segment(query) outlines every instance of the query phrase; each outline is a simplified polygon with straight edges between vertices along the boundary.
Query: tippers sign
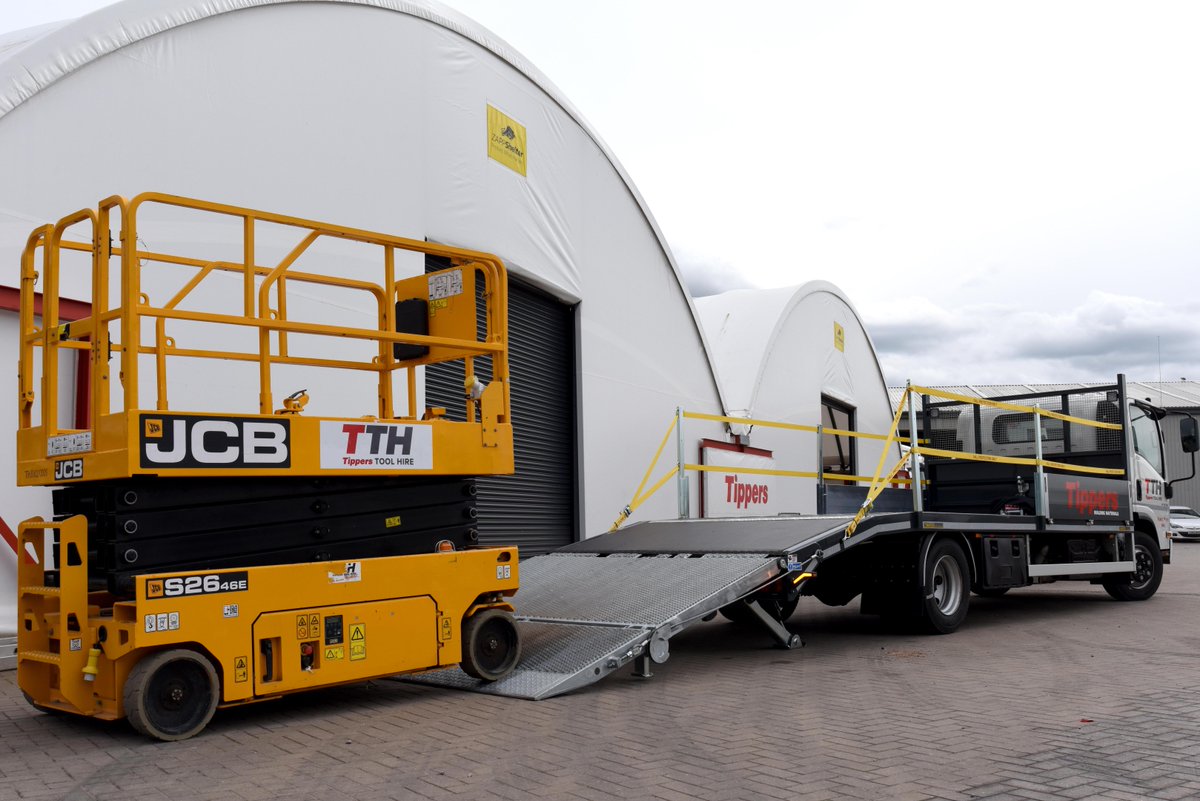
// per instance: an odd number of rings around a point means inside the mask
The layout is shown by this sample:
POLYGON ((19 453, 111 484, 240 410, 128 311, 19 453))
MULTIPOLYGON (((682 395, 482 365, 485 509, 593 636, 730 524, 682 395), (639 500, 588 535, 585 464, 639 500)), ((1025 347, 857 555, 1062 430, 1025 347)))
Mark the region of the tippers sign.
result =
POLYGON ((347 470, 432 470, 432 428, 426 425, 404 425, 364 422, 334 421, 320 421, 320 450, 321 468, 347 470))
POLYGON ((1060 520, 1081 519, 1086 520, 1127 521, 1131 519, 1128 497, 1128 482, 1121 480, 1078 475, 1048 474, 1049 517, 1060 520))
POLYGON ((773 475, 740 472, 738 468, 773 469, 775 465, 772 452, 764 450, 737 446, 705 439, 702 444, 702 460, 705 465, 728 467, 728 472, 703 472, 703 516, 708 517, 733 517, 777 514, 778 510, 773 475))

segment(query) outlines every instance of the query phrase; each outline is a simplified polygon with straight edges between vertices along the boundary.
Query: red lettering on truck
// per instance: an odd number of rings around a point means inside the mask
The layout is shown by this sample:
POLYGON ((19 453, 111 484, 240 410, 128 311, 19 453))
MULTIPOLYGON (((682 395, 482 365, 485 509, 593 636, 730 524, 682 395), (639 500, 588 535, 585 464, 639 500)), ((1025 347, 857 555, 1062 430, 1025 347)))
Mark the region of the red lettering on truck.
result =
POLYGON ((1099 492, 1092 490, 1080 490, 1080 482, 1065 482, 1065 487, 1067 494, 1067 505, 1084 516, 1091 516, 1095 514, 1111 515, 1117 513, 1119 501, 1117 493, 1113 492, 1099 492))

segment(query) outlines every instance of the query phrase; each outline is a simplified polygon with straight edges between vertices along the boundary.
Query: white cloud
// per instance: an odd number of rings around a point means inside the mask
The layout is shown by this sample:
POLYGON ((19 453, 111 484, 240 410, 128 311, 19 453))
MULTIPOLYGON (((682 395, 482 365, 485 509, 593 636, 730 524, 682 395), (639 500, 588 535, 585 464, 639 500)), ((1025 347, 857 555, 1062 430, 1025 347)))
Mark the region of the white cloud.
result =
POLYGON ((1049 383, 1067 381, 1104 381, 1123 371, 1131 380, 1157 380, 1160 374, 1167 380, 1196 375, 1196 349, 1200 341, 1200 298, 1169 303, 1093 290, 1058 312, 999 304, 966 305, 948 309, 921 298, 903 299, 892 307, 875 307, 863 310, 889 384, 901 384, 906 380, 929 384, 1049 383))
MULTIPOLYGON (((598 5, 531 0, 447 0, 512 44, 555 82, 608 142, 640 188, 685 271, 705 291, 730 286, 732 268, 750 285, 783 286, 818 278, 834 281, 863 309, 890 378, 936 374, 943 382, 1104 378, 1121 369, 1142 378, 1157 377, 1158 339, 1162 339, 1163 375, 1200 375, 1200 336, 1186 308, 1200 260, 1200 111, 1193 84, 1200 73, 1200 4, 1182 0, 1137 4, 1113 0, 1009 0, 1005 3, 847 1, 834 4, 684 0, 614 0, 598 5)), ((71 16, 105 4, 98 0, 10 3, 0 10, 0 29, 71 16)))

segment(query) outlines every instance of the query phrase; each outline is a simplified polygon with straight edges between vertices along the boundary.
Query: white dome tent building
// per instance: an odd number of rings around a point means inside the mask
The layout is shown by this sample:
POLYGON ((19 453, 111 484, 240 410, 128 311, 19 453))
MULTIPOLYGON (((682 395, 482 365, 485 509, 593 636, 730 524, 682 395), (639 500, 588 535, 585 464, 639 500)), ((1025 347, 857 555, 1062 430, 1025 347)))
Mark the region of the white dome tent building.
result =
MULTIPOLYGON (((484 543, 514 543, 531 555, 605 531, 624 508, 677 409, 816 424, 830 401, 854 412, 848 427, 884 432, 891 410, 870 340, 845 296, 829 284, 723 295, 692 302, 659 228, 634 185, 598 135, 552 84, 509 46, 470 20, 430 0, 125 0, 76 20, 0 36, 0 266, 0 348, 16 363, 18 265, 29 231, 113 194, 164 192, 493 253, 508 266, 510 357, 516 476, 479 479, 479 530, 484 543), (833 322, 844 328, 844 349, 833 351, 833 322)), ((194 368, 168 373, 171 397, 188 397, 188 410, 238 414, 256 410, 253 365, 195 359, 194 368)), ((26 517, 51 514, 48 489, 16 487, 13 436, 0 458, 0 637, 15 622, 15 528, 26 517)), ((206 259, 240 262, 240 239, 221 226, 159 211, 151 249, 200 251, 206 259)), ((813 470, 817 452, 814 443, 758 429, 751 444, 772 450, 779 468, 813 470)), ((365 410, 337 405, 356 378, 328 387, 291 374, 277 379, 278 389, 308 387, 313 415, 361 415, 365 410)), ((419 377, 418 410, 462 395, 461 380, 429 369, 419 377)), ((64 319, 87 316, 88 272, 63 265, 64 319)), ((813 482, 781 480, 775 498, 780 512, 813 512, 813 482)), ((316 292, 293 296, 311 312, 338 323, 365 310, 316 292)), ((346 277, 358 277, 364 261, 347 243, 331 242, 303 256, 332 261, 346 277)), ((684 444, 688 461, 701 452, 700 442, 729 442, 727 425, 689 419, 684 444)), ((639 508, 635 520, 676 517, 679 507, 672 484, 639 508)), ((280 260, 294 242, 266 228, 255 237, 255 261, 280 260)), ((70 389, 79 364, 61 363, 59 420, 80 420, 70 389)), ((415 257, 397 261, 397 278, 416 276, 441 265, 415 257)), ((157 281, 146 269, 141 289, 160 301, 180 285, 157 281)), ((869 473, 879 449, 859 443, 854 468, 869 473)), ((693 516, 701 512, 701 481, 691 478, 689 503, 693 516)), ((220 282, 196 297, 199 304, 222 299, 220 282)), ((2 379, 11 403, 18 397, 16 375, 2 379)))
MULTIPOLYGON (((879 434, 886 433, 893 419, 892 405, 872 341, 849 299, 834 284, 813 280, 800 286, 763 290, 737 290, 696 300, 730 416, 879 434)), ((819 457, 828 480, 837 482, 836 474, 872 476, 883 446, 880 441, 825 434, 818 444, 815 434, 757 426, 734 426, 753 450, 771 452, 775 469, 809 473, 817 472, 819 457)), ((817 497, 812 480, 781 477, 773 481, 780 500, 763 504, 770 513, 816 513, 817 497)), ((888 466, 900 455, 898 447, 888 466)))
MULTIPOLYGON (((313 3, 263 0, 126 0, 76 20, 0 37, 0 264, 6 265, 7 312, 0 312, 0 341, 13 365, 18 344, 14 301, 20 253, 31 229, 112 195, 162 191, 490 252, 502 257, 510 272, 510 332, 517 477, 480 488, 481 535, 485 541, 515 541, 535 553, 605 530, 624 505, 676 406, 718 414, 723 407, 693 308, 665 242, 633 184, 599 137, 545 77, 490 32, 434 2, 370 0, 313 3), (526 138, 520 164, 489 158, 489 109, 526 138)), ((1 515, 11 531, 25 517, 49 514, 48 491, 15 488, 13 438, 0 456, 1 515)), ((172 379, 179 389, 217 408, 240 373, 215 361, 172 379)), ((15 575, 14 550, 0 550, 0 633, 11 625, 15 575)), ((219 249, 221 233, 178 220, 169 241, 219 249)), ((663 492, 642 509, 645 517, 674 515, 676 499, 663 492)), ((284 245, 261 237, 260 252, 271 255, 284 245)), ((312 408, 337 393, 314 387, 312 408)), ((7 376, 6 398, 16 399, 15 376, 7 376)), ((721 425, 711 424, 706 436, 721 436, 721 425)), ((424 263, 400 267, 419 275, 424 263)))

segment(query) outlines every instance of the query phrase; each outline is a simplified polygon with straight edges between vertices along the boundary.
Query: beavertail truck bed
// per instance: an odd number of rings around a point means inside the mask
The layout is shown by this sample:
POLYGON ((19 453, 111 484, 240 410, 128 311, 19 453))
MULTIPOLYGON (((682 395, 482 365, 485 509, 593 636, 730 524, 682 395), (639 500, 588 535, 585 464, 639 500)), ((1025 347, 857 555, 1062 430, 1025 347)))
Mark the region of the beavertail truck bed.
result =
MULTIPOLYGON (((1143 600, 1155 594, 1170 547, 1145 510, 1153 502, 1143 489, 1147 466, 1137 462, 1151 430, 1161 445, 1156 426, 1140 425, 1142 443, 1133 441, 1123 379, 1112 386, 975 403, 953 398, 940 404, 924 398, 926 443, 912 442, 914 477, 923 489, 917 492, 832 485, 819 487, 822 504, 845 513, 643 522, 523 562, 518 624, 525 647, 523 663, 508 677, 487 685, 452 669, 418 675, 411 680, 533 699, 551 697, 591 683, 634 661, 641 676, 668 657, 671 636, 719 612, 732 620, 761 624, 783 648, 801 644, 785 624, 804 594, 831 605, 844 605, 861 596, 863 613, 917 619, 932 633, 953 633, 965 620, 971 594, 994 595, 1034 583, 1075 579, 1100 583, 1118 600, 1143 600), (986 422, 1008 436, 1001 454, 987 437, 970 436, 986 422), (1013 426, 1028 434, 1028 442, 1018 442, 1013 426), (953 421, 954 440, 946 437, 946 422, 953 421)), ((888 485, 893 476, 876 476, 878 487, 888 485)))

